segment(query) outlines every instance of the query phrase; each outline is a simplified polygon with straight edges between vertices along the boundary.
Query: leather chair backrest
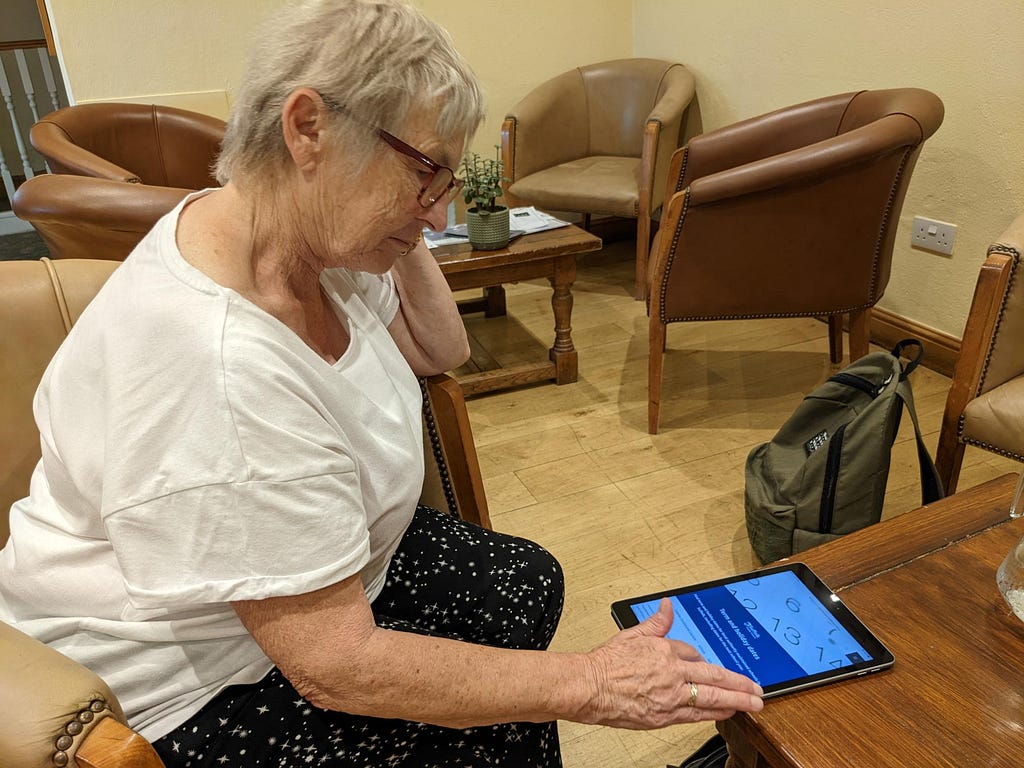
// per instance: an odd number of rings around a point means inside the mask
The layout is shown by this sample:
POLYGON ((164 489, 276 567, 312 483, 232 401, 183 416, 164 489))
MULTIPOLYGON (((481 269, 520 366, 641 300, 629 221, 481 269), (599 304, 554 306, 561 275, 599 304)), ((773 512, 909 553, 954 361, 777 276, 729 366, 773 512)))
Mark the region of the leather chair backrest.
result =
POLYGON ((935 95, 917 88, 840 94, 789 107, 695 137, 682 151, 682 172, 662 228, 671 221, 678 228, 671 238, 659 232, 659 257, 651 275, 665 274, 659 289, 659 313, 663 318, 692 319, 817 315, 875 305, 887 286, 898 218, 921 145, 942 124, 943 106, 935 95), (670 252, 690 255, 685 258, 671 258, 667 246, 674 241, 670 252), (831 238, 834 231, 843 231, 844 238, 831 238), (738 228, 736 221, 750 222, 738 228))
POLYGON ((66 107, 47 115, 34 125, 30 132, 30 142, 48 161, 53 172, 104 177, 122 181, 195 190, 218 185, 211 173, 211 165, 217 154, 226 123, 216 118, 184 110, 153 105, 110 103, 99 103, 66 107))
POLYGON ((13 502, 27 495, 31 475, 41 455, 38 433, 33 416, 32 401, 39 382, 51 358, 84 308, 116 267, 118 262, 69 260, 59 261, 0 261, 0 369, 0 467, 0 546, 9 536, 8 511, 13 502))
POLYGON ((587 154, 632 157, 640 157, 642 153, 644 131, 647 118, 665 87, 664 80, 667 72, 675 68, 682 73, 686 71, 680 65, 656 59, 633 58, 598 63, 581 67, 577 70, 583 86, 588 134, 587 154))

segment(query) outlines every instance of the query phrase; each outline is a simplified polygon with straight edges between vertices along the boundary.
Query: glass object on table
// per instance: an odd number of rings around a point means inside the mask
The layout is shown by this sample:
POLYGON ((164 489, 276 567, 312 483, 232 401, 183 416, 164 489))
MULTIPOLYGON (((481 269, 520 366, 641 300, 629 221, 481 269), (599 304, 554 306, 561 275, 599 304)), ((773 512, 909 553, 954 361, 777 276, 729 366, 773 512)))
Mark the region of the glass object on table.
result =
POLYGON ((1024 493, 1024 470, 1020 475, 1010 504, 1009 513, 1011 518, 1016 518, 1024 516, 1024 505, 1021 504, 1022 498, 1022 493, 1024 493))
POLYGON ((1016 616, 1024 622, 1024 536, 1010 551, 998 569, 996 575, 997 585, 1002 595, 1016 616))
MULTIPOLYGON (((1024 536, 1020 541, 1013 547, 997 570, 996 577, 997 585, 1002 595, 1017 617, 1024 621, 1024 536)), ((1022 471, 1015 489, 1011 502, 1009 512, 1011 518, 1018 518, 1024 516, 1024 503, 1022 503, 1022 494, 1024 494, 1024 471, 1022 471)))

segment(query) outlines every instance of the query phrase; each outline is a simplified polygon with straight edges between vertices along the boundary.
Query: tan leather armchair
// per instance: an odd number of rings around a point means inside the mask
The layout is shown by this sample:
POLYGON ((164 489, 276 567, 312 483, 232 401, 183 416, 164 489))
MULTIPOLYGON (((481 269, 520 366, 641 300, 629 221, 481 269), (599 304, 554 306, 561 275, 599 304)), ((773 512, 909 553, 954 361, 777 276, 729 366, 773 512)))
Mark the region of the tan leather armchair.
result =
POLYGON ((649 276, 649 433, 658 432, 666 325, 677 322, 749 318, 828 317, 831 361, 842 360, 842 321, 848 315, 851 361, 869 352, 870 312, 887 287, 897 225, 910 178, 923 142, 939 128, 945 110, 937 96, 922 89, 903 88, 840 94, 788 107, 698 136, 674 154, 661 227, 653 245, 649 276))
POLYGON ((542 209, 635 218, 637 222, 637 297, 644 295, 652 216, 661 205, 672 153, 683 141, 684 115, 695 94, 694 78, 681 64, 651 59, 637 58, 610 61, 579 67, 541 84, 509 111, 502 125, 502 157, 506 176, 510 179, 507 190, 509 204, 529 203, 542 209))
POLYGON ((47 161, 53 174, 37 176, 20 186, 11 203, 16 216, 31 223, 41 235, 53 258, 98 258, 123 260, 155 222, 191 191, 218 185, 211 172, 225 129, 225 123, 217 118, 173 108, 147 104, 81 104, 57 110, 38 121, 30 131, 30 143, 47 161))
POLYGON ((1024 215, 1020 215, 988 249, 987 258, 980 270, 971 307, 966 322, 943 417, 936 457, 936 465, 946 493, 955 493, 966 445, 971 445, 1024 462, 1024 285, 1021 273, 1021 255, 1024 250, 1024 215))
MULTIPOLYGON (((0 689, 5 711, 0 720, 0 764, 5 768, 60 768, 64 766, 158 768, 163 765, 149 743, 127 727, 119 702, 104 682, 84 667, 0 621, 0 689)), ((14 501, 28 494, 29 478, 40 456, 39 437, 32 414, 32 398, 47 364, 81 312, 119 263, 105 260, 45 260, 0 262, 0 392, 0 542, 2 546, 10 535, 7 511, 14 501)), ((458 383, 443 374, 423 380, 426 477, 422 502, 491 528, 466 407, 458 383)))

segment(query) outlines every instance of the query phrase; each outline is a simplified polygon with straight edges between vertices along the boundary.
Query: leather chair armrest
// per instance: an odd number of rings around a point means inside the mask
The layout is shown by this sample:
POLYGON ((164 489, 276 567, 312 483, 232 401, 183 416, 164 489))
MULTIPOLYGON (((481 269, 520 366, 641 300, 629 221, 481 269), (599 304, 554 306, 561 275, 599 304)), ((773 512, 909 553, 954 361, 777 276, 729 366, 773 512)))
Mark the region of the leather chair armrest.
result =
POLYGON ((650 168, 650 196, 649 211, 654 211, 663 201, 673 155, 679 144, 683 118, 695 95, 694 78, 687 69, 679 64, 669 68, 663 79, 663 89, 656 104, 647 118, 648 131, 651 123, 656 123, 658 127, 656 143, 645 141, 642 162, 643 168, 650 168))
POLYGON ((64 751, 71 766, 76 752, 98 723, 109 717, 123 722, 124 716, 119 704, 107 685, 97 676, 79 664, 7 624, 0 622, 0 670, 6 713, 0 720, 0 750, 5 768, 51 768, 62 763, 50 761, 56 751, 64 751))
MULTIPOLYGON (((690 206, 702 205, 740 196, 762 193, 771 189, 829 176, 837 170, 865 160, 882 156, 916 144, 920 139, 920 128, 917 122, 905 115, 890 115, 874 123, 804 147, 750 162, 695 179, 689 184, 690 206)), ((689 149, 689 164, 698 162, 699 148, 694 140, 689 149)))
POLYGON ((193 190, 137 184, 127 185, 123 182, 100 178, 62 174, 43 174, 27 181, 18 188, 12 201, 14 211, 17 216, 31 222, 63 223, 70 221, 87 221, 91 224, 121 231, 148 232, 156 220, 168 212, 193 190))
POLYGON ((31 145, 47 159, 53 173, 70 174, 108 179, 116 181, 132 183, 141 183, 141 179, 133 172, 104 159, 74 144, 68 135, 61 126, 44 118, 32 126, 29 136, 31 145), (54 156, 60 156, 63 161, 56 161, 54 156))
POLYGON ((507 113, 505 121, 514 121, 514 141, 511 147, 510 164, 506 166, 505 173, 513 182, 536 172, 584 156, 588 145, 589 133, 585 92, 580 73, 574 70, 555 77, 535 89, 507 113))

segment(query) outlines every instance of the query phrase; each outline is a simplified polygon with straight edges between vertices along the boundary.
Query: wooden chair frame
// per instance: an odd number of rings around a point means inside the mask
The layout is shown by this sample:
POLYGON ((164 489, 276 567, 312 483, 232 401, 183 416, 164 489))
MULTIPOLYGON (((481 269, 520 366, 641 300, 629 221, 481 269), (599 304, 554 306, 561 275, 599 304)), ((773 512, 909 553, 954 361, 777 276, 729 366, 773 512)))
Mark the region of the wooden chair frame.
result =
POLYGON ((1013 256, 1003 252, 992 252, 982 265, 976 285, 971 307, 965 327, 943 416, 936 456, 936 467, 947 496, 955 492, 959 477, 966 444, 961 438, 963 412, 968 403, 979 395, 985 370, 1008 294, 1015 265, 1013 256))

